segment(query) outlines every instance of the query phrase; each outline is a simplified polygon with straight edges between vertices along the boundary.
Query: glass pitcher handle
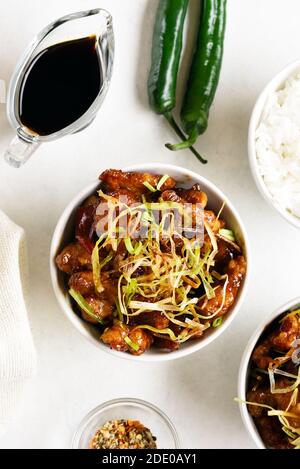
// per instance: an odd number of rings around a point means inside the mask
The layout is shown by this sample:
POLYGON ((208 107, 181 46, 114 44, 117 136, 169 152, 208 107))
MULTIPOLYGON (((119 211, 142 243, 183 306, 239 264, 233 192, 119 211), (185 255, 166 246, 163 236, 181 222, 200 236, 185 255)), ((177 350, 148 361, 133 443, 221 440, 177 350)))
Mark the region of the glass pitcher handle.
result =
POLYGON ((40 145, 40 142, 29 142, 23 139, 17 135, 12 141, 6 151, 4 157, 7 163, 13 167, 18 168, 24 164, 32 155, 37 149, 40 145))

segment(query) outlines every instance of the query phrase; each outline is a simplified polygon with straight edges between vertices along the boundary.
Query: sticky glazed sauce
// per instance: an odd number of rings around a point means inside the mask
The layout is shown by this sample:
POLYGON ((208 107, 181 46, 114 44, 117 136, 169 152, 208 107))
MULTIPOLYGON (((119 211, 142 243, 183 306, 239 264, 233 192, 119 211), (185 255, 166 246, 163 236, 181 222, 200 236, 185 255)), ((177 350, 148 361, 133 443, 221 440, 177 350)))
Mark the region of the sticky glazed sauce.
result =
POLYGON ((19 118, 22 124, 36 134, 46 136, 62 130, 76 121, 90 108, 101 90, 102 82, 101 64, 96 44, 96 35, 79 39, 56 44, 40 52, 29 65, 21 85, 19 103, 19 118))

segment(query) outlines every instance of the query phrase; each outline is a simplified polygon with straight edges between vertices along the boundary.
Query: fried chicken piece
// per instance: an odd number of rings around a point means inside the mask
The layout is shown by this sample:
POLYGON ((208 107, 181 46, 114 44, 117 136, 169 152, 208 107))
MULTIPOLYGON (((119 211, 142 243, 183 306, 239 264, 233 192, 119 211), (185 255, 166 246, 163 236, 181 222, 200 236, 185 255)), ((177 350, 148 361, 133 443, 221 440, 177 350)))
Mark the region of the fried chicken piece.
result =
POLYGON ((140 198, 136 193, 129 189, 124 188, 120 188, 115 190, 114 190, 107 193, 107 195, 111 196, 125 204, 129 206, 136 204, 141 202, 140 198))
MULTIPOLYGON (((103 292, 99 294, 96 294, 92 271, 84 271, 82 272, 74 273, 69 280, 69 286, 82 295, 93 311, 96 316, 101 320, 112 316, 115 306, 115 299, 117 292, 116 280, 111 279, 104 271, 101 276, 101 281, 104 288, 103 292)), ((81 315, 84 320, 93 324, 98 324, 97 320, 83 310, 81 310, 81 315)))
POLYGON ((162 201, 168 201, 178 203, 183 205, 185 204, 185 200, 181 197, 178 194, 175 190, 166 190, 162 192, 161 197, 160 197, 162 201))
POLYGON ((219 310, 217 317, 222 316, 226 314, 233 304, 235 300, 240 287, 244 277, 246 273, 246 262, 244 256, 240 256, 235 259, 231 260, 228 265, 227 273, 228 277, 228 282, 225 294, 225 301, 222 307, 223 297, 223 287, 221 286, 215 290, 215 297, 209 300, 203 299, 198 305, 201 309, 203 313, 208 316, 215 314, 219 310))
POLYGON ((283 320, 278 330, 268 335, 255 349, 252 355, 252 359, 260 369, 267 369, 270 365, 275 364, 276 360, 272 356, 272 351, 273 349, 282 351, 287 353, 287 358, 294 351, 293 344, 300 336, 300 323, 296 316, 287 315, 283 320))
POLYGON ((128 336, 129 331, 129 327, 121 323, 117 323, 110 327, 105 329, 101 336, 102 342, 109 346, 113 349, 119 351, 126 352, 129 348, 127 344, 124 339, 124 338, 128 336))
MULTIPOLYGON (((282 426, 277 417, 271 417, 267 415, 268 409, 263 407, 252 405, 248 405, 248 409, 250 414, 254 419, 260 434, 265 444, 270 448, 286 449, 291 447, 286 436, 282 430, 282 426)), ((289 406, 292 395, 292 392, 286 393, 280 393, 272 394, 270 388, 269 383, 255 390, 250 390, 247 394, 247 401, 272 407, 276 410, 286 410, 289 406)), ((299 403, 295 406, 290 408, 289 412, 299 416, 299 419, 288 418, 289 424, 298 429, 300 422, 300 405, 299 403)), ((276 388, 286 388, 292 383, 286 378, 281 378, 276 380, 276 388)))
MULTIPOLYGON (((82 271, 73 273, 70 278, 68 283, 70 288, 71 288, 85 297, 86 296, 93 295, 95 292, 95 288, 93 276, 93 271, 82 271)), ((112 305, 117 294, 117 284, 116 280, 111 278, 106 272, 102 272, 101 277, 101 282, 104 288, 104 295, 110 298, 112 305)))
POLYGON ((215 263, 215 270, 220 273, 220 272, 224 272, 224 270, 231 260, 236 257, 239 253, 239 251, 235 248, 233 244, 229 243, 226 240, 219 238, 217 239, 218 251, 214 259, 215 263))
MULTIPOLYGON (((274 400, 269 388, 262 388, 264 389, 251 390, 247 392, 247 402, 255 403, 263 405, 267 405, 273 407, 274 407, 274 400)), ((249 412, 252 417, 257 418, 267 415, 267 409, 263 407, 257 406, 251 404, 247 406, 249 412)))
MULTIPOLYGON (((151 186, 156 187, 162 176, 148 173, 130 172, 124 172, 120 170, 111 169, 105 171, 101 174, 99 178, 110 190, 127 189, 129 188, 132 192, 139 194, 143 194, 148 192, 150 190, 145 187, 144 182, 149 183, 151 186)), ((173 178, 169 177, 164 183, 161 188, 161 192, 162 191, 175 187, 175 181, 173 178)))
POLYGON ((205 206, 206 207, 208 200, 208 198, 205 192, 201 191, 199 186, 195 185, 190 189, 183 189, 179 188, 177 191, 178 195, 188 203, 196 204, 200 204, 204 210, 205 206))
POLYGON ((220 229, 224 228, 225 224, 225 223, 222 219, 218 218, 217 217, 213 211, 209 210, 205 210, 203 211, 204 217, 204 222, 206 222, 214 233, 218 233, 220 230, 220 229))
POLYGON ((273 346, 277 349, 282 351, 286 351, 290 350, 293 346, 293 344, 296 340, 300 338, 300 323, 299 319, 295 316, 287 315, 281 324, 278 334, 273 334, 271 340, 273 346))
MULTIPOLYGON (((127 206, 132 206, 136 205, 141 202, 140 197, 135 193, 128 189, 124 188, 120 188, 106 193, 108 195, 114 198, 124 205, 117 206, 114 210, 114 218, 118 217, 120 213, 127 209, 127 206)), ((108 217, 109 211, 110 206, 108 201, 102 197, 95 212, 94 219, 93 227, 97 234, 99 236, 107 231, 109 227, 108 226, 109 221, 108 217)), ((126 229, 129 218, 124 216, 117 225, 117 227, 123 226, 125 224, 124 228, 126 229), (127 223, 124 222, 127 218, 127 223)))
POLYGON ((154 337, 154 346, 159 349, 167 352, 171 352, 179 349, 179 343, 175 342, 170 339, 157 337, 154 337))
MULTIPOLYGON (((160 311, 155 311, 149 310, 151 311, 146 311, 139 314, 130 318, 130 323, 132 326, 141 325, 148 325, 157 329, 164 329, 169 327, 170 320, 160 311)), ((153 298, 147 298, 137 293, 132 300, 147 303, 153 303, 160 300, 160 296, 157 295, 155 299, 153 298)))
POLYGON ((252 355, 252 359, 259 369, 268 369, 270 363, 271 363, 275 360, 270 356, 271 348, 272 350, 272 345, 271 338, 269 337, 266 339, 256 347, 252 355))
POLYGON ((117 296, 117 284, 118 280, 111 277, 109 273, 103 272, 102 271, 101 278, 101 282, 104 289, 102 295, 105 295, 106 298, 110 300, 113 305, 117 296))
POLYGON ((81 245, 85 249, 91 254, 92 254, 95 245, 94 234, 94 218, 97 208, 99 204, 99 198, 92 196, 87 199, 84 205, 80 206, 76 212, 75 227, 75 235, 76 239, 81 245))
MULTIPOLYGON (((267 386, 260 387, 256 390, 252 390, 248 391, 247 396, 247 401, 259 404, 267 405, 277 410, 285 410, 289 405, 292 394, 291 392, 287 393, 280 393, 272 394, 270 388, 269 384, 265 385, 267 386)), ((262 416, 267 415, 268 409, 259 406, 249 405, 248 408, 249 412, 252 416, 257 418, 262 416)), ((280 388, 282 389, 287 387, 291 384, 286 378, 276 379, 276 388, 280 388)))
POLYGON ((136 351, 131 347, 129 347, 129 352, 134 355, 140 355, 144 353, 147 349, 149 349, 153 341, 152 335, 147 332, 146 330, 138 328, 133 328, 129 333, 128 337, 131 341, 137 345, 138 345, 139 349, 136 351))
MULTIPOLYGON (((177 190, 167 190, 161 193, 160 201, 164 201, 179 204, 184 207, 184 213, 185 219, 184 221, 182 215, 179 212, 179 221, 180 223, 184 222, 184 227, 186 230, 194 228, 203 232, 203 207, 199 204, 192 203, 188 202, 183 198, 179 195, 177 190)), ((176 214, 177 210, 170 207, 170 210, 174 212, 175 218, 175 224, 176 222, 176 214)), ((180 224, 177 225, 180 226, 180 224)))
POLYGON ((207 204, 207 195, 199 189, 192 189, 194 188, 188 189, 179 188, 175 190, 164 190, 161 196, 162 200, 175 202, 183 204, 187 203, 192 205, 199 204, 204 209, 207 204))
POLYGON ((140 314, 134 318, 136 323, 141 325, 144 324, 151 326, 157 329, 164 329, 169 327, 169 319, 162 313, 158 311, 151 311, 147 312, 144 312, 140 314))
POLYGON ((95 288, 93 278, 93 272, 91 271, 85 271, 81 272, 73 273, 69 280, 69 287, 73 289, 77 292, 84 296, 92 295, 95 292, 95 288))
MULTIPOLYGON (((111 317, 114 310, 113 304, 108 300, 104 298, 101 298, 95 295, 90 295, 84 298, 92 309, 94 314, 102 321, 111 317)), ((83 319, 88 322, 92 324, 100 324, 97 320, 87 313, 81 309, 81 314, 83 319)))
POLYGON ((122 324, 118 322, 109 328, 105 329, 101 337, 101 339, 105 344, 109 345, 112 349, 125 352, 127 351, 134 355, 139 355, 143 353, 148 349, 149 349, 152 343, 152 336, 146 331, 142 329, 134 327, 132 328, 122 323, 122 324), (125 340, 126 336, 135 344, 140 348, 136 352, 125 340))
MULTIPOLYGON (((218 233, 225 225, 225 223, 222 219, 218 219, 214 212, 210 210, 204 210, 205 205, 206 207, 207 199, 205 202, 206 195, 204 192, 194 196, 203 202, 191 202, 193 196, 189 195, 188 197, 190 201, 183 197, 179 194, 185 194, 181 188, 177 190, 168 190, 164 191, 161 195, 161 200, 168 201, 181 204, 186 206, 188 214, 189 203, 191 205, 190 210, 193 222, 197 221, 198 226, 202 221, 206 222, 214 233, 218 233)), ((189 192, 194 192, 190 190, 189 192)))
POLYGON ((84 269, 88 270, 91 269, 91 256, 89 252, 85 249, 77 242, 73 242, 64 248, 60 254, 56 258, 56 263, 58 268, 65 273, 70 275, 76 272, 80 271, 84 269))
POLYGON ((261 437, 268 449, 291 449, 292 445, 289 443, 287 435, 284 435, 282 431, 282 425, 279 421, 277 417, 271 417, 265 416, 254 420, 257 426, 257 427, 261 437))

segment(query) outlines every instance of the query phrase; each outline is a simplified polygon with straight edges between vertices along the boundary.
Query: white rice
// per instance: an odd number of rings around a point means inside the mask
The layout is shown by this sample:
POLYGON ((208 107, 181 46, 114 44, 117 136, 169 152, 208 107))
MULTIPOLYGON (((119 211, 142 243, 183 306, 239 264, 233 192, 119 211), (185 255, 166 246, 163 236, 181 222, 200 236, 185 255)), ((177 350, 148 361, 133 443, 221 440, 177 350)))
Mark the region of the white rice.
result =
POLYGON ((295 216, 300 218, 300 73, 288 79, 282 89, 270 95, 264 109, 261 121, 256 133, 256 153, 260 172, 268 189, 276 201, 285 209, 295 216))

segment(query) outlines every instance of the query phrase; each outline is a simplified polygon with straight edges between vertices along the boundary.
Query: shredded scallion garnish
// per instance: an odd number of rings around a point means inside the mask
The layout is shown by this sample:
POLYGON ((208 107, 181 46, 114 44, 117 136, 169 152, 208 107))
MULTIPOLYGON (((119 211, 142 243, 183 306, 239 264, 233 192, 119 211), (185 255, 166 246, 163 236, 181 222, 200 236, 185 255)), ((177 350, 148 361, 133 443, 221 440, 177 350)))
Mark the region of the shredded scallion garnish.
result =
MULTIPOLYGON (((220 275, 214 268, 214 259, 218 251, 217 237, 208 223, 201 225, 209 239, 203 251, 197 230, 192 236, 186 236, 186 232, 177 229, 176 216, 193 219, 181 203, 160 200, 149 203, 144 195, 140 204, 129 206, 115 198, 100 191, 99 195, 107 202, 107 219, 109 223, 97 242, 92 255, 93 277, 97 293, 102 293, 101 271, 113 258, 113 253, 118 251, 121 242, 125 244, 126 252, 123 258, 118 259, 118 289, 116 307, 120 321, 128 324, 130 319, 146 312, 159 312, 167 318, 170 323, 181 327, 181 332, 176 335, 171 328, 161 329, 154 329, 144 323, 138 326, 149 330, 160 337, 166 337, 175 342, 181 343, 211 327, 210 319, 218 315, 224 305, 229 275, 220 275), (212 316, 203 316, 203 312, 198 304, 203 297, 209 300, 215 297, 217 288, 221 288, 222 301, 220 307, 212 316), (110 255, 101 261, 99 252, 110 251, 110 255), (138 232, 143 232, 145 236, 139 238, 138 232), (122 228, 125 220, 127 229, 122 228)), ((144 181, 144 185, 152 192, 160 189, 170 176, 166 175, 160 179, 156 189, 144 181)), ((215 324, 221 324, 220 318, 215 324)))
POLYGON ((124 243, 127 250, 130 254, 134 254, 134 248, 132 244, 131 239, 130 237, 126 237, 124 240, 124 243))
POLYGON ((222 322, 223 322, 223 318, 222 317, 218 317, 220 318, 217 318, 213 321, 212 326, 213 328, 217 328, 217 327, 221 326, 222 322))
POLYGON ((132 348, 135 352, 138 352, 139 350, 139 345, 134 342, 127 336, 126 337, 125 335, 124 340, 128 346, 132 348))
POLYGON ((146 182, 143 182, 143 185, 151 192, 156 192, 157 189, 152 186, 148 181, 144 181, 146 182))
POLYGON ((96 315, 91 307, 80 293, 76 292, 72 287, 69 291, 70 296, 71 296, 82 310, 92 318, 98 322, 102 325, 104 325, 104 321, 96 315))
POLYGON ((287 393, 292 392, 296 389, 297 389, 300 384, 300 365, 298 371, 298 376, 287 373, 275 368, 276 369, 269 368, 268 370, 270 382, 270 387, 272 395, 273 394, 283 394, 287 393), (288 386, 284 388, 276 388, 275 378, 275 374, 283 375, 284 376, 293 377, 295 380, 295 382, 289 386, 288 386))
POLYGON ((159 192, 161 188, 169 178, 169 176, 168 175, 164 175, 160 180, 157 185, 157 189, 159 192))
POLYGON ((219 235, 227 239, 232 242, 235 242, 235 237, 233 231, 228 229, 220 229, 219 231, 219 235))

